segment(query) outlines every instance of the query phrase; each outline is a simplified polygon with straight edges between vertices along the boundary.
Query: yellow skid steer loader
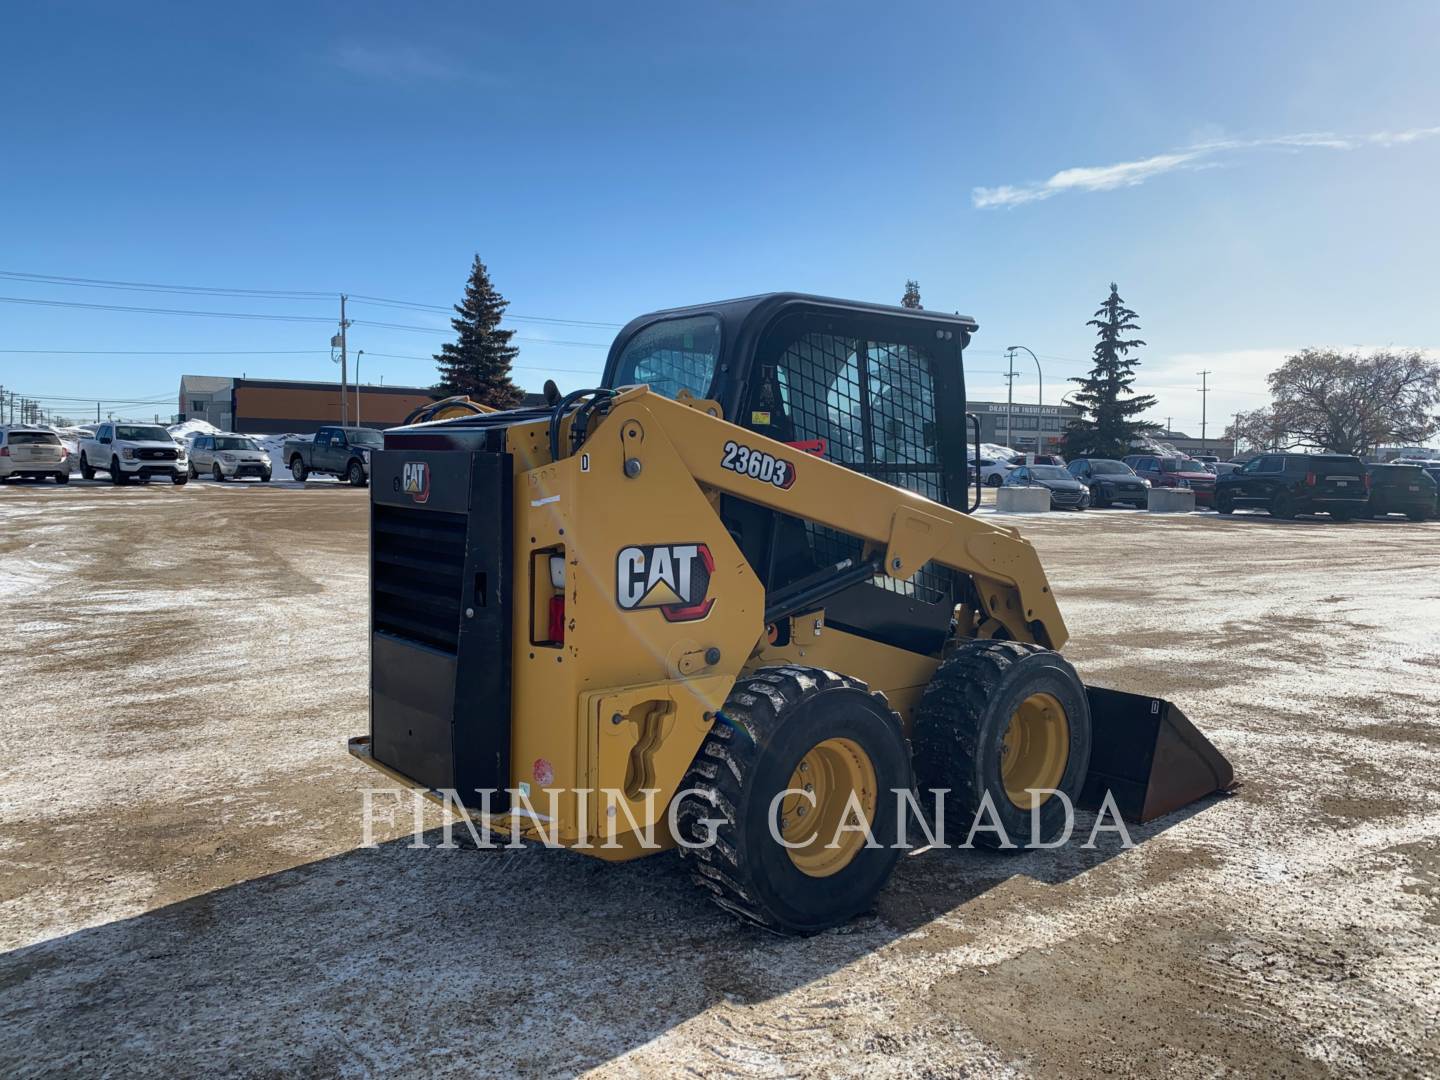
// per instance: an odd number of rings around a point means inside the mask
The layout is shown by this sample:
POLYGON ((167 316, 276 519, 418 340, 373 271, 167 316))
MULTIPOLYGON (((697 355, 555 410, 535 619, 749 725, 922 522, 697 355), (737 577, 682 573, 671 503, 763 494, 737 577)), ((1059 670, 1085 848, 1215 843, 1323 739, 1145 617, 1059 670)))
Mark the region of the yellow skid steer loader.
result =
POLYGON ((698 885, 723 908, 782 933, 814 933, 866 911, 888 879, 906 838, 944 819, 956 846, 983 820, 974 842, 1022 848, 1054 838, 1072 806, 1112 805, 1131 820, 1146 821, 1234 784, 1230 765, 1170 702, 1084 686, 1060 651, 1068 634, 1036 551, 1016 530, 970 516, 980 497, 968 466, 963 350, 978 327, 971 318, 792 294, 774 294, 641 316, 623 328, 610 350, 602 387, 568 394, 545 406, 471 415, 391 429, 371 462, 371 731, 349 745, 358 758, 490 828, 619 860, 678 846, 698 885))

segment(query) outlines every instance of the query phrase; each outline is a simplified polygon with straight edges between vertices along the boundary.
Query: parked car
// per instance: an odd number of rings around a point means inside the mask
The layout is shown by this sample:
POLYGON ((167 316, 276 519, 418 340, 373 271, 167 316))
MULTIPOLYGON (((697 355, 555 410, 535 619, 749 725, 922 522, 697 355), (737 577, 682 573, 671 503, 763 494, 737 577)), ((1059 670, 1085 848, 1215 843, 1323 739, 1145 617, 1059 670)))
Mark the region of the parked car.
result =
POLYGON ((0 481, 16 478, 51 479, 60 484, 68 483, 70 471, 68 453, 55 431, 14 425, 0 429, 0 481))
POLYGON ((1369 482, 1368 517, 1383 517, 1390 514, 1403 514, 1416 522, 1435 515, 1437 502, 1436 481, 1421 466, 1406 464, 1372 464, 1366 466, 1369 482))
POLYGON ((1124 458, 1124 463, 1133 469, 1139 477, 1148 480, 1152 487, 1189 488, 1194 491, 1196 506, 1212 506, 1217 477, 1205 469, 1201 463, 1183 456, 1149 455, 1132 455, 1124 458))
POLYGON ((1210 470, 1217 476, 1224 476, 1234 472, 1242 466, 1233 462, 1222 462, 1216 461, 1209 466, 1210 470))
POLYGON ((1122 461, 1098 458, 1077 458, 1068 464, 1067 469, 1075 478, 1087 487, 1091 497, 1091 504, 1097 507, 1106 507, 1116 503, 1128 503, 1143 509, 1148 505, 1149 482, 1140 477, 1122 461))
POLYGON ((81 475, 88 480, 94 478, 97 471, 106 471, 112 484, 119 485, 135 480, 147 481, 156 476, 169 477, 175 486, 185 485, 189 478, 189 465, 186 449, 175 441, 166 429, 157 425, 116 422, 105 422, 96 427, 93 435, 81 439, 78 444, 81 475))
POLYGON ((268 454, 253 440, 245 436, 226 433, 197 435, 191 444, 190 457, 190 475, 193 479, 206 472, 215 480, 221 482, 246 476, 256 477, 263 482, 270 482, 272 474, 272 463, 268 454))
POLYGON ((1066 509, 1085 510, 1090 504, 1091 499, 1089 489, 1072 475, 1067 469, 1054 465, 1024 465, 1014 469, 1005 480, 1005 487, 1027 487, 1040 486, 1049 489, 1051 509, 1066 509))
POLYGON ((990 487, 998 487, 1002 485, 1005 479, 1016 467, 1008 461, 986 457, 971 460, 971 466, 978 478, 978 482, 990 487))
POLYGON ((1057 454, 1025 453, 1015 455, 1010 459, 1010 463, 1015 466, 1026 465, 1049 465, 1062 467, 1066 465, 1064 458, 1057 454))
POLYGON ((284 446, 285 459, 294 479, 303 483, 311 474, 332 474, 343 478, 356 487, 368 484, 370 451, 383 448, 383 435, 375 429, 333 426, 320 428, 311 440, 287 440, 284 446))
POLYGON ((1229 514, 1238 507, 1264 507, 1275 517, 1292 518, 1298 514, 1325 512, 1339 520, 1349 520, 1367 513, 1369 502, 1369 481, 1364 464, 1356 457, 1348 455, 1273 453, 1253 458, 1238 470, 1215 481, 1215 508, 1222 514, 1229 514))

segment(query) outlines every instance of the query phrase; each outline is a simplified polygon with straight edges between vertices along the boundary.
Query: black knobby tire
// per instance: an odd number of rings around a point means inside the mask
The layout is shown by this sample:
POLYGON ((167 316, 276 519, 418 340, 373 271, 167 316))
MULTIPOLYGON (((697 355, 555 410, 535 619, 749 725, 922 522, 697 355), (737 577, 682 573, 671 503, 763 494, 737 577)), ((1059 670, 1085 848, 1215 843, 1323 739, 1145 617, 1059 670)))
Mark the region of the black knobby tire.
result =
POLYGON ((947 845, 963 845, 988 794, 994 813, 987 811, 972 841, 978 846, 1003 847, 1004 840, 988 827, 998 818, 1010 843, 1018 848, 1054 840, 1065 825, 1065 805, 1053 795, 1040 804, 1040 832, 1035 832, 1032 811, 1010 800, 1002 778, 1002 744, 1014 711, 1032 694, 1050 695, 1064 710, 1068 727, 1068 754, 1059 780, 1052 786, 1077 803, 1089 766, 1092 737, 1088 697, 1072 666, 1058 653, 1030 643, 976 639, 960 646, 935 672, 915 712, 913 738, 915 771, 920 804, 928 808, 936 804, 932 791, 946 789, 944 817, 947 845))
POLYGON ((82 451, 80 462, 80 469, 83 480, 93 480, 95 476, 95 471, 89 464, 86 455, 82 451))
POLYGON ((716 822, 714 843, 681 851, 697 884, 724 910, 778 933, 810 935, 838 925, 870 909, 902 852, 896 845, 900 832, 896 790, 909 791, 913 782, 909 753, 898 718, 881 694, 869 692, 863 682, 825 670, 795 666, 765 668, 738 680, 684 780, 677 820, 679 834, 690 843, 703 843, 710 836, 706 821, 716 822), (831 739, 844 739, 862 749, 874 770, 878 796, 870 829, 877 846, 861 846, 845 865, 823 877, 805 873, 771 834, 769 812, 774 795, 787 788, 801 760, 819 744, 831 739))
POLYGON ((352 459, 347 468, 347 478, 349 483, 355 487, 361 487, 365 486, 366 480, 362 463, 358 460, 352 459))

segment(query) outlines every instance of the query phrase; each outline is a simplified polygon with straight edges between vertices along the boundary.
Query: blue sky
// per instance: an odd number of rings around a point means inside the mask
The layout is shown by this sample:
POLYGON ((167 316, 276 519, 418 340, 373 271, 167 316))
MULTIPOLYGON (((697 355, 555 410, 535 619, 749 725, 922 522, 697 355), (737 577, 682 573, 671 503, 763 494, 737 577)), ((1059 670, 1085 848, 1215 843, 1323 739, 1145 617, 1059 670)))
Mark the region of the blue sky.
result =
MULTIPOLYGON (((927 306, 973 314, 982 325, 968 359, 972 397, 1002 396, 1001 350, 1017 342, 1042 355, 1047 402, 1083 367, 1093 340, 1085 322, 1115 279, 1150 342, 1139 383, 1162 398, 1156 418, 1199 429, 1198 370, 1213 369, 1210 418, 1264 403, 1264 372, 1305 344, 1438 347, 1440 120, 1440 5, 1415 4, 963 4, 496 5, 433 4, 55 4, 11 6, 0 39, 0 271, 237 289, 363 294, 444 305, 458 298, 472 253, 480 253, 517 315, 611 325, 653 308, 786 288, 893 303, 914 276, 927 306)), ((76 350, 75 355, 0 353, 0 383, 29 395, 165 401, 127 411, 169 413, 181 372, 333 378, 325 322, 219 319, 0 303, 0 349, 76 350), (186 353, 124 357, 115 350, 186 353)), ((145 293, 7 279, 0 295, 23 299, 335 318, 335 300, 145 293)), ((446 322, 440 313, 356 304, 355 319, 440 327, 433 332, 355 326, 367 379, 429 383, 446 322)), ((519 320, 523 384, 590 385, 611 329, 519 320)), ((1024 363, 1016 400, 1034 401, 1034 368, 1024 363)))

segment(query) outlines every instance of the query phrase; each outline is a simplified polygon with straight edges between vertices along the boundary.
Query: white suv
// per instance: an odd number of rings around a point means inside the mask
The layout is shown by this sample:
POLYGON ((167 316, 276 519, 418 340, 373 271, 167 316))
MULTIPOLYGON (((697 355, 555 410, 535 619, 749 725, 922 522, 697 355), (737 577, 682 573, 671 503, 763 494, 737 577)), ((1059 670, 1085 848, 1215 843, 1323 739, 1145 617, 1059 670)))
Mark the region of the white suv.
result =
POLYGON ((15 477, 42 479, 48 477, 61 484, 68 483, 70 470, 67 451, 56 433, 48 430, 16 426, 0 429, 0 482, 15 477))
POLYGON ((216 433, 197 435, 191 443, 189 474, 192 479, 208 473, 215 481, 224 481, 246 476, 256 477, 263 482, 271 481, 272 465, 270 456, 253 440, 241 435, 216 433))
POLYGON ((134 480, 146 480, 156 476, 168 477, 177 487, 188 482, 189 463, 186 450, 162 427, 155 425, 115 422, 107 422, 99 425, 92 436, 84 438, 79 442, 80 470, 85 480, 93 479, 97 471, 107 472, 112 483, 118 485, 134 480))

